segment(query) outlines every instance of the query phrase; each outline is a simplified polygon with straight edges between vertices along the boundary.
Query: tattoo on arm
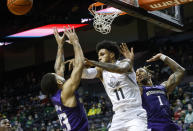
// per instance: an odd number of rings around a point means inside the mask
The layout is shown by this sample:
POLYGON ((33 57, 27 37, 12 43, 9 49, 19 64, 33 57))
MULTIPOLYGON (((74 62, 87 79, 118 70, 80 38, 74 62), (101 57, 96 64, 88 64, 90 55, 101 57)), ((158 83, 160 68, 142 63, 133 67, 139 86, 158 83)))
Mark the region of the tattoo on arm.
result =
POLYGON ((61 76, 65 75, 64 74, 65 67, 63 63, 64 61, 64 55, 63 46, 59 46, 58 49, 56 59, 54 68, 56 73, 61 76))
POLYGON ((128 62, 124 64, 118 65, 117 65, 110 63, 106 63, 94 61, 92 61, 95 66, 99 67, 111 72, 120 73, 125 73, 129 71, 130 67, 130 63, 128 62))
POLYGON ((176 87, 180 82, 182 78, 182 77, 181 73, 176 72, 172 74, 169 78, 166 83, 166 87, 168 94, 171 94, 176 87))
POLYGON ((171 84, 172 83, 176 83, 176 76, 174 72, 172 80, 171 84))
POLYGON ((185 71, 186 70, 182 67, 176 62, 172 59, 168 57, 166 57, 166 60, 165 58, 164 63, 168 65, 174 73, 172 74, 166 82, 166 87, 169 94, 172 93, 172 92, 180 82, 182 79, 184 75, 185 71))

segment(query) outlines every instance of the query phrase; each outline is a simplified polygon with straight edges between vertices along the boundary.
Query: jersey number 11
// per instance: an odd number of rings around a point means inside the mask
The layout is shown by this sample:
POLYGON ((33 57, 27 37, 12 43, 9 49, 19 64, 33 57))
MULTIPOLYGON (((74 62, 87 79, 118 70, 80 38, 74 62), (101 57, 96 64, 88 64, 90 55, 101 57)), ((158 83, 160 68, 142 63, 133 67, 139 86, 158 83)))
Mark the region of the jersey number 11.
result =
POLYGON ((125 97, 122 90, 122 88, 116 89, 114 91, 116 93, 117 100, 120 100, 120 97, 119 94, 121 94, 123 100, 125 97), (119 93, 120 92, 120 93, 119 93))

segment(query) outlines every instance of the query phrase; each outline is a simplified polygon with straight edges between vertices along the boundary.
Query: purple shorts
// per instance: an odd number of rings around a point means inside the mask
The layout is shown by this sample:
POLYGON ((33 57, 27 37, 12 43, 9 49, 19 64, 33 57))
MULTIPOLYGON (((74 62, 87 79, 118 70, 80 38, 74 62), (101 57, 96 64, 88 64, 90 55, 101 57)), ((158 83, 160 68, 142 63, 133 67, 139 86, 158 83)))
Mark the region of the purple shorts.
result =
POLYGON ((155 123, 149 122, 148 125, 148 129, 152 129, 149 131, 182 131, 182 130, 177 124, 173 123, 155 123))

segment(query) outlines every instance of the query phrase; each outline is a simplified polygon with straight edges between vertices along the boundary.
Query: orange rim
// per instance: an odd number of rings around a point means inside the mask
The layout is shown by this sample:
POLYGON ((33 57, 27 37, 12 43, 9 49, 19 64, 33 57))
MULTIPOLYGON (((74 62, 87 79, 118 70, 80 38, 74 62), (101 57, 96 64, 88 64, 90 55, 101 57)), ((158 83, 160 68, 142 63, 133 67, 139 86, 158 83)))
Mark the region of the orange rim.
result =
MULTIPOLYGON (((93 7, 96 7, 101 6, 106 4, 100 2, 96 2, 96 3, 91 4, 88 9, 93 15, 95 14, 92 10, 93 7)), ((128 13, 122 11, 118 14, 120 15, 124 15, 128 13)), ((103 13, 104 14, 108 15, 109 14, 109 15, 113 13, 103 13)))

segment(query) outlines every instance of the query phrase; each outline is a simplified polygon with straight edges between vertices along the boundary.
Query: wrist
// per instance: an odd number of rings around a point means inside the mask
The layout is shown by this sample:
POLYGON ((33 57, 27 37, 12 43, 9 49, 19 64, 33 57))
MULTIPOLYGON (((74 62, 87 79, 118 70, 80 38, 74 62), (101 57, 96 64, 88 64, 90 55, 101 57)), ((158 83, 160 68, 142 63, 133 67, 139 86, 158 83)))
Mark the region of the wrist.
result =
POLYGON ((165 60, 167 56, 163 54, 160 56, 160 60, 165 61, 165 60))
POLYGON ((59 50, 63 49, 63 46, 58 46, 58 48, 59 50))
POLYGON ((58 48, 62 48, 63 46, 62 42, 61 44, 58 44, 58 48))
POLYGON ((77 40, 73 40, 72 43, 78 44, 80 42, 77 40))

